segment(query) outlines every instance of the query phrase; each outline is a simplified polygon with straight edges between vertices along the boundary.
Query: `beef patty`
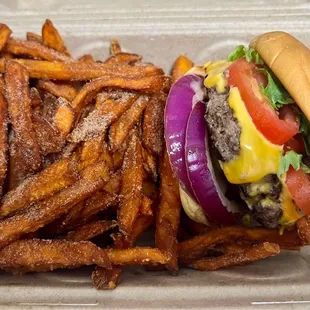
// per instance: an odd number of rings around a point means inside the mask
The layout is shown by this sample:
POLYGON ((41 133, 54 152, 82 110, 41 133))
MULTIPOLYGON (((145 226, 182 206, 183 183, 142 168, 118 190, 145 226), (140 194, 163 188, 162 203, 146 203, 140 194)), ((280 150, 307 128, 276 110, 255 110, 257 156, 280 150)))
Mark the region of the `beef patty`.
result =
POLYGON ((220 156, 220 159, 227 162, 232 160, 235 156, 239 155, 240 151, 240 139, 241 129, 236 118, 235 118, 233 114, 233 110, 229 106, 227 101, 228 97, 228 92, 221 94, 217 93, 215 89, 208 89, 208 93, 209 101, 207 102, 206 109, 205 117, 209 131, 213 146, 214 146, 220 156))
POLYGON ((280 198, 281 188, 281 184, 279 180, 276 175, 268 175, 263 178, 257 182, 239 185, 240 193, 241 198, 246 202, 248 206, 252 211, 253 218, 255 219, 263 225, 268 228, 276 228, 283 213, 282 208, 282 202, 280 198))

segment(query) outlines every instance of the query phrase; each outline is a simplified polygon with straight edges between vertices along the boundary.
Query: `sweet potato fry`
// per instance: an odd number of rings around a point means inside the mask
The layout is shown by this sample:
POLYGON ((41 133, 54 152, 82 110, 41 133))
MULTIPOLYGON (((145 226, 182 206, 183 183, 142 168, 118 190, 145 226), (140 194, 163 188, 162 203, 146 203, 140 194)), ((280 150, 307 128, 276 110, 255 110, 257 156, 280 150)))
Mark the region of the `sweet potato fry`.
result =
POLYGON ((5 178, 6 178, 8 161, 8 128, 8 118, 7 103, 5 98, 2 92, 0 90, 0 195, 1 197, 3 193, 3 189, 5 178))
POLYGON ((7 25, 3 24, 0 23, 0 51, 1 51, 7 42, 8 39, 12 32, 10 28, 7 25))
POLYGON ((37 89, 38 88, 32 87, 30 89, 30 93, 31 107, 35 109, 36 108, 41 107, 43 103, 40 95, 37 89))
POLYGON ((70 103, 65 99, 61 97, 60 96, 57 100, 57 107, 54 114, 53 119, 53 123, 59 131, 60 135, 62 141, 64 141, 71 130, 75 117, 75 112, 70 103))
POLYGON ((153 216, 152 203, 154 202, 151 199, 143 195, 141 205, 140 212, 142 216, 153 216))
POLYGON ((296 225, 297 231, 300 238, 304 243, 305 244, 309 245, 310 243, 310 216, 306 215, 304 216, 298 220, 297 219, 296 225))
POLYGON ((139 55, 130 53, 125 53, 121 52, 119 53, 118 53, 109 57, 106 61, 103 62, 106 64, 117 64, 122 63, 131 64, 131 65, 141 60, 143 58, 139 55))
POLYGON ((99 78, 87 84, 82 88, 73 101, 72 105, 78 113, 85 107, 90 100, 94 98, 96 94, 104 88, 108 87, 119 88, 130 90, 145 92, 155 92, 160 91, 163 86, 165 82, 165 76, 154 76, 152 77, 135 79, 127 78, 109 78, 105 77, 99 78), (89 97, 89 94, 92 94, 92 97, 89 97))
POLYGON ((21 56, 26 55, 34 59, 52 61, 66 62, 67 63, 74 61, 72 58, 66 55, 48 47, 38 42, 34 41, 26 41, 9 38, 6 44, 3 49, 5 51, 17 56, 21 56))
POLYGON ((85 265, 91 265, 96 264, 105 268, 112 268, 109 260, 107 251, 99 248, 94 244, 88 241, 75 242, 64 240, 51 240, 29 239, 25 239, 23 240, 19 240, 0 250, 0 268, 5 270, 12 268, 16 269, 21 268, 28 272, 47 271, 62 268, 76 268, 85 265))
POLYGON ((33 41, 38 43, 43 44, 43 41, 42 36, 39 35, 32 32, 28 32, 27 31, 26 36, 27 41, 33 41))
POLYGON ((142 148, 141 143, 135 133, 131 137, 128 148, 125 154, 122 169, 122 180, 121 197, 122 197, 118 214, 118 222, 120 231, 127 237, 130 238, 135 222, 139 214, 140 209, 141 205, 141 199, 143 179, 143 169, 142 148))
POLYGON ((29 205, 45 198, 59 191, 67 186, 71 185, 78 180, 77 166, 78 164, 75 158, 71 157, 72 158, 64 158, 54 163, 34 176, 27 179, 15 189, 7 193, 3 198, 0 209, 0 218, 5 217, 25 208, 29 205))
POLYGON ((104 148, 107 149, 107 147, 105 147, 104 136, 100 136, 89 141, 85 141, 82 146, 81 149, 79 164, 79 169, 82 170, 84 169, 91 164, 98 160, 104 148))
POLYGON ((110 41, 110 53, 111 55, 115 55, 122 52, 121 49, 120 45, 118 41, 119 40, 114 39, 110 41))
MULTIPOLYGON (((68 63, 64 62, 45 61, 26 59, 15 59, 13 60, 28 68, 30 78, 64 80, 88 80, 98 78, 105 77, 104 81, 101 81, 102 86, 98 88, 113 87, 138 90, 145 89, 145 91, 156 92, 164 87, 169 87, 170 83, 170 78, 163 76, 163 71, 157 67, 151 65, 142 67, 129 66, 124 64, 115 66, 116 65, 105 64, 96 62, 91 64, 77 61, 68 63), (109 82, 110 78, 113 80, 109 82), (127 78, 130 80, 126 82, 127 78), (132 84, 132 87, 128 86, 132 84)), ((0 58, 0 72, 5 73, 5 58, 0 58)), ((27 41, 28 43, 37 44, 36 42, 27 41)), ((58 53, 56 51, 52 50, 54 53, 58 53)))
POLYGON ((144 96, 140 96, 132 105, 128 110, 124 112, 122 116, 110 127, 109 134, 109 140, 110 146, 113 151, 118 150, 122 146, 124 141, 140 118, 142 114, 148 103, 148 97, 144 96))
POLYGON ((206 271, 211 271, 238 265, 242 265, 279 254, 280 248, 278 244, 271 243, 265 242, 265 243, 248 246, 248 248, 241 251, 234 252, 230 253, 217 257, 209 257, 200 259, 191 263, 189 266, 194 269, 206 271))
POLYGON ((194 66, 194 63, 184 55, 180 55, 175 61, 172 70, 172 81, 173 83, 181 77, 189 70, 194 66))
POLYGON ((131 103, 131 100, 123 101, 116 101, 108 100, 105 101, 91 112, 80 122, 68 137, 67 140, 74 143, 78 143, 82 141, 87 141, 95 139, 103 136, 108 128, 114 121, 118 119, 120 115, 124 113, 127 110, 131 103))
POLYGON ((222 254, 227 254, 232 253, 244 251, 248 249, 253 246, 253 244, 245 243, 226 243, 218 245, 214 248, 215 250, 224 253, 222 254))
POLYGON ((13 129, 13 138, 10 147, 10 157, 9 188, 12 189, 14 188, 31 173, 37 171, 41 166, 42 162, 35 132, 31 118, 31 103, 29 95, 29 89, 28 85, 29 79, 27 71, 23 66, 13 61, 7 61, 6 66, 5 82, 6 86, 6 97, 8 104, 8 109, 10 121, 13 129))
POLYGON ((43 106, 40 112, 42 113, 42 114, 49 122, 54 123, 54 116, 56 112, 58 106, 57 97, 52 94, 48 92, 42 92, 41 90, 41 94, 43 95, 43 106))
POLYGON ((122 271, 122 267, 114 267, 111 269, 107 269, 100 267, 96 267, 91 276, 91 278, 96 289, 100 290, 111 289, 115 289, 118 284, 120 280, 120 276, 122 271))
POLYGON ((0 222, 0 248, 5 246, 18 239, 25 234, 36 231, 40 228, 51 222, 56 218, 67 212, 75 205, 87 198, 100 189, 105 185, 109 178, 109 172, 105 163, 106 162, 100 162, 93 165, 93 171, 91 175, 86 175, 80 180, 50 197, 34 205, 30 206, 21 212, 0 222))
POLYGON ((112 175, 110 181, 105 185, 103 189, 95 193, 90 197, 81 203, 75 206, 65 215, 60 217, 42 229, 42 236, 53 236, 58 235, 73 229, 88 222, 94 215, 112 206, 117 204, 119 200, 118 195, 120 188, 120 175, 117 173, 112 175))
POLYGON ((164 264, 167 260, 168 256, 157 249, 145 247, 139 247, 119 250, 117 249, 102 249, 88 241, 75 242, 64 240, 52 240, 27 239, 23 240, 18 240, 0 251, 0 269, 6 269, 24 267, 28 269, 27 272, 46 271, 53 270, 59 268, 76 268, 85 265, 91 265, 95 264, 103 267, 109 269, 111 268, 111 263, 114 265, 135 265, 164 264))
POLYGON ((63 40, 58 31, 53 24, 49 19, 46 19, 46 20, 42 27, 42 37, 44 44, 45 44, 49 47, 59 52, 64 53, 68 56, 70 56, 70 55, 67 50, 66 46, 63 40))
POLYGON ((86 54, 78 58, 79 63, 80 62, 89 63, 94 63, 95 61, 95 60, 92 55, 88 54, 86 54))
POLYGON ((64 143, 67 136, 71 129, 75 116, 75 112, 70 103, 66 99, 61 97, 57 98, 50 93, 45 93, 44 98, 43 112, 42 113, 45 118, 59 131, 59 137, 64 143))
POLYGON ((38 113, 33 113, 32 118, 33 124, 35 129, 37 140, 41 154, 45 156, 51 153, 56 153, 61 151, 64 144, 61 138, 60 133, 48 120, 38 113))
POLYGON ((156 183, 158 177, 157 166, 157 160, 156 156, 150 153, 143 147, 142 150, 143 159, 144 163, 144 168, 156 183))
POLYGON ((121 187, 121 170, 117 171, 112 175, 110 180, 109 181, 104 187, 104 191, 108 193, 117 195, 120 193, 121 187))
POLYGON ((107 165, 108 165, 111 170, 115 170, 112 168, 114 168, 113 159, 107 144, 104 140, 105 136, 103 135, 89 141, 84 142, 82 147, 81 148, 80 160, 79 165, 79 169, 82 170, 86 168, 91 164, 99 160, 106 160, 107 165))
POLYGON ((111 221, 99 220, 100 221, 91 222, 79 227, 74 231, 69 232, 65 238, 66 240, 75 241, 86 241, 91 239, 97 236, 102 234, 107 231, 113 228, 117 225, 115 221, 111 221))
POLYGON ((159 249, 147 247, 134 247, 136 248, 122 249, 110 249, 106 250, 108 257, 113 265, 123 266, 126 265, 139 265, 160 264, 164 264, 169 260, 169 255, 161 252, 159 249))
POLYGON ((155 238, 156 246, 163 251, 169 253, 170 259, 166 267, 175 274, 178 272, 177 235, 180 218, 181 203, 180 198, 178 181, 174 177, 171 168, 168 155, 165 149, 160 168, 160 201, 157 214, 155 238))
POLYGON ((143 119, 143 144, 148 151, 153 154, 160 155, 162 152, 164 140, 164 111, 165 107, 166 95, 162 93, 163 94, 157 95, 153 95, 147 107, 146 107, 143 119))
POLYGON ((70 102, 74 99, 77 93, 76 89, 72 86, 68 84, 57 84, 51 81, 43 80, 39 80, 37 84, 37 88, 47 91, 57 97, 62 97, 69 101, 70 102))
POLYGON ((179 261, 186 264, 201 258, 207 250, 218 244, 223 243, 239 241, 256 242, 267 242, 279 244, 280 248, 285 249, 294 249, 303 245, 303 243, 300 239, 296 231, 285 231, 281 236, 278 230, 276 230, 261 228, 250 229, 240 226, 226 226, 228 227, 215 228, 204 234, 194 237, 179 244, 178 249, 179 261))

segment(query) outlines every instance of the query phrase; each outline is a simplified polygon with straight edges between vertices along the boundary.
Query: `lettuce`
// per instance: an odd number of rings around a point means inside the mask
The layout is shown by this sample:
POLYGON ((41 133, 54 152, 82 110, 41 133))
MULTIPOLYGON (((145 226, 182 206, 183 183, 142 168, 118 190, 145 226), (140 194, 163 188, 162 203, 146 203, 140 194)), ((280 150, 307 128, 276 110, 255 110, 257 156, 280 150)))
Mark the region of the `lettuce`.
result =
POLYGON ((255 62, 255 64, 263 65, 264 63, 263 61, 255 49, 252 48, 248 49, 244 46, 242 45, 238 45, 228 56, 228 60, 230 61, 234 61, 240 58, 245 57, 248 62, 253 61, 255 62))
POLYGON ((286 152, 284 156, 283 154, 280 159, 280 163, 279 168, 277 174, 279 178, 285 173, 288 171, 290 166, 292 166, 296 171, 300 169, 304 170, 306 172, 305 173, 309 174, 310 172, 310 168, 304 164, 303 164, 302 160, 303 156, 302 155, 295 152, 296 151, 291 150, 291 151, 286 152))
POLYGON ((269 69, 265 68, 257 68, 257 70, 263 72, 267 78, 268 82, 267 86, 260 85, 260 90, 262 94, 263 94, 265 98, 274 109, 277 110, 283 106, 283 105, 290 104, 294 103, 294 101, 286 90, 281 83, 277 78, 269 69))

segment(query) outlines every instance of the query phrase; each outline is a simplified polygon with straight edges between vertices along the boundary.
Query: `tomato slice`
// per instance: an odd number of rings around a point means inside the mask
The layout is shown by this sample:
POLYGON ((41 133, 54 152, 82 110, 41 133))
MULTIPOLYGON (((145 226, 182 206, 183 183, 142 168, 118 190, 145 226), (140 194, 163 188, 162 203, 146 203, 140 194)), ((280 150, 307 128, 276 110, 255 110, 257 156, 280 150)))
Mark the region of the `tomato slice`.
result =
POLYGON ((297 170, 297 171, 292 167, 290 167, 286 175, 286 183, 288 190, 290 193, 293 199, 297 205, 305 214, 310 215, 310 181, 307 174, 301 169, 297 170))
POLYGON ((256 69, 256 65, 252 62, 247 62, 244 57, 233 62, 229 67, 228 85, 237 87, 244 102, 249 114, 251 117, 256 128, 264 135, 266 139, 275 144, 279 145, 283 145, 295 135, 298 133, 299 125, 296 118, 289 117, 285 117, 281 120, 276 112, 264 98, 259 89, 259 85, 262 84, 266 85, 266 79, 264 74, 256 69))

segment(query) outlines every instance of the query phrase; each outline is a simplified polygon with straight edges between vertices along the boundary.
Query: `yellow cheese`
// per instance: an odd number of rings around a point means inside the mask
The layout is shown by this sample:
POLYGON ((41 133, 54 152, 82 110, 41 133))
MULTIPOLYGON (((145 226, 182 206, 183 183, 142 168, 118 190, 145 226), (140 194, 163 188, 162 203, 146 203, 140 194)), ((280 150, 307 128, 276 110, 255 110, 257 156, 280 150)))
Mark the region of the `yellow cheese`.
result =
POLYGON ((213 63, 209 62, 204 65, 204 66, 207 76, 204 81, 204 85, 208 88, 215 87, 218 93, 222 93, 226 91, 227 81, 227 80, 224 75, 224 71, 228 68, 228 66, 232 63, 224 60, 222 60, 213 63))
POLYGON ((240 155, 236 156, 236 158, 229 162, 222 162, 221 166, 228 181, 233 184, 251 183, 259 181, 260 179, 269 174, 277 174, 279 163, 282 150, 282 146, 274 145, 266 139, 263 136, 256 128, 250 117, 242 100, 239 91, 236 87, 232 87, 229 94, 228 103, 231 108, 232 109, 241 129, 240 142, 240 155))
POLYGON ((282 206, 283 214, 279 222, 280 224, 284 226, 288 226, 294 224, 296 220, 303 216, 302 215, 298 210, 298 209, 293 201, 291 196, 289 192, 288 191, 286 184, 281 179, 282 185, 282 189, 281 193, 280 198, 282 202, 282 206))

